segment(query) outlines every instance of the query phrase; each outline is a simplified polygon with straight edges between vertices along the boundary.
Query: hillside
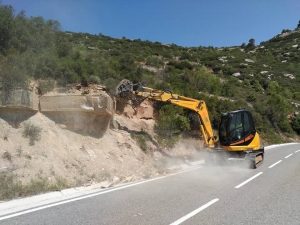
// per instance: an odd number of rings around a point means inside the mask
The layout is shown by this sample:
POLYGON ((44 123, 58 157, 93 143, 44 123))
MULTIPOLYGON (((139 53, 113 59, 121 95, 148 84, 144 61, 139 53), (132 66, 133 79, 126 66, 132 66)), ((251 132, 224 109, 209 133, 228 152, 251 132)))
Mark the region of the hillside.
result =
POLYGON ((166 168, 163 162, 179 157, 179 162, 185 162, 184 157, 201 157, 202 142, 193 135, 192 126, 188 124, 188 111, 175 108, 169 108, 174 118, 183 121, 185 126, 173 129, 171 136, 158 136, 155 126, 164 109, 164 104, 153 104, 153 112, 147 119, 140 115, 135 115, 133 109, 124 106, 122 102, 116 101, 116 113, 108 130, 100 137, 75 132, 56 122, 39 111, 14 127, 5 120, 6 103, 11 99, 11 93, 16 90, 26 90, 34 92, 39 100, 48 95, 70 94, 70 88, 77 89, 82 97, 92 94, 85 89, 92 85, 99 85, 113 100, 116 86, 122 79, 129 79, 135 83, 140 82, 145 86, 163 90, 168 89, 177 94, 204 100, 208 107, 213 128, 217 131, 221 112, 245 108, 252 112, 256 125, 264 143, 272 144, 299 140, 300 130, 300 117, 299 113, 300 97, 299 87, 300 83, 300 30, 285 30, 256 46, 254 39, 250 39, 248 44, 243 43, 239 46, 219 48, 201 46, 188 48, 170 44, 122 38, 118 39, 103 35, 93 35, 86 33, 62 32, 58 21, 46 20, 41 17, 27 17, 25 11, 15 14, 13 8, 0 4, 0 17, 6 19, 0 21, 1 40, 0 45, 0 92, 2 103, 0 109, 1 134, 0 141, 2 148, 0 163, 0 190, 19 189, 19 196, 30 194, 31 185, 36 185, 37 191, 52 190, 104 181, 115 182, 127 182, 164 173, 166 168), (35 124, 40 130, 40 139, 31 146, 24 136, 24 128, 28 122, 35 124), (30 185, 22 189, 19 184, 30 185))
POLYGON ((2 69, 1 77, 7 91, 12 88, 21 86, 27 88, 28 79, 38 80, 40 96, 52 90, 55 85, 66 86, 78 83, 85 86, 90 82, 104 84, 111 93, 119 82, 124 79, 128 79, 134 82, 140 82, 145 86, 160 89, 167 89, 182 95, 205 100, 210 108, 212 124, 217 129, 220 113, 241 107, 245 107, 253 112, 257 127, 264 137, 272 142, 284 142, 276 133, 281 133, 291 137, 299 131, 299 126, 288 119, 288 115, 297 114, 297 107, 300 102, 300 95, 298 90, 300 69, 299 62, 300 37, 299 29, 284 31, 270 39, 255 46, 255 39, 250 39, 248 44, 243 43, 239 46, 219 48, 201 46, 188 48, 175 45, 139 40, 130 40, 126 38, 116 39, 101 34, 95 35, 85 33, 61 32, 59 21, 45 20, 41 17, 33 17, 27 18, 24 12, 14 14, 13 9, 6 6, 1 6, 3 15, 7 17, 7 26, 3 27, 4 39, 1 46, 0 62, 2 69), (207 94, 234 99, 230 102, 224 102, 214 98, 209 98, 207 94))

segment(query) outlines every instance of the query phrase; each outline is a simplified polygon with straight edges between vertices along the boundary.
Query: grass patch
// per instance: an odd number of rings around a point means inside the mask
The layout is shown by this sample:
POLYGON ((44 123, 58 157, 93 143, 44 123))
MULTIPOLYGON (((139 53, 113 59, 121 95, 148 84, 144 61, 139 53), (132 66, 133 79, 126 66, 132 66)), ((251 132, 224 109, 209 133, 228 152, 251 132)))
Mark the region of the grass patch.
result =
POLYGON ((70 187, 65 179, 58 177, 57 177, 55 182, 50 184, 46 178, 40 178, 35 180, 31 180, 31 182, 30 183, 26 185, 22 185, 21 182, 17 181, 16 176, 7 172, 2 172, 4 173, 0 173, 0 200, 9 200, 22 197, 26 197, 35 195, 47 192, 55 191, 59 191, 70 187))
POLYGON ((142 130, 139 132, 135 132, 130 134, 133 139, 136 140, 136 141, 141 149, 144 151, 146 151, 148 147, 147 145, 147 141, 150 141, 151 139, 150 135, 146 132, 142 130))

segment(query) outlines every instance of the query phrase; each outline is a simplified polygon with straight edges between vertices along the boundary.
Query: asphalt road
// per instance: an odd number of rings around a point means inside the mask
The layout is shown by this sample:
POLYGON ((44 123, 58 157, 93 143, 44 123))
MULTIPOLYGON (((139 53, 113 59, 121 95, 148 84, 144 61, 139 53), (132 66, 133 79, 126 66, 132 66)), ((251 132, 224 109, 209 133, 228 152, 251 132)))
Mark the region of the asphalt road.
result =
POLYGON ((264 163, 257 169, 253 170, 244 168, 240 163, 224 167, 216 167, 194 166, 187 170, 168 176, 103 190, 86 195, 26 210, 16 213, 0 216, 0 225, 23 224, 52 224, 114 224, 156 224, 211 224, 291 224, 300 225, 300 144, 291 144, 272 147, 266 150, 264 163))

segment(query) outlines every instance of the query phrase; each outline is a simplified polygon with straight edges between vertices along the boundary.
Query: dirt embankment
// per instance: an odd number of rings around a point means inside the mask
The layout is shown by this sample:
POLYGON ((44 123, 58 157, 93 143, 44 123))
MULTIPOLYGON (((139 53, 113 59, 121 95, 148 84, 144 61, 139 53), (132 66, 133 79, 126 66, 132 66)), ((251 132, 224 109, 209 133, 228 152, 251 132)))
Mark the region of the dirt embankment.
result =
POLYGON ((26 110, 1 108, 0 113, 0 141, 1 147, 0 156, 0 172, 8 172, 15 175, 15 178, 23 184, 27 184, 34 180, 46 178, 49 182, 54 182, 58 177, 66 180, 70 186, 78 186, 107 181, 111 183, 128 182, 160 175, 167 172, 166 168, 175 164, 187 162, 187 157, 199 157, 199 149, 204 145, 201 141, 193 139, 182 141, 172 150, 159 149, 155 143, 155 139, 153 131, 154 123, 153 117, 154 113, 150 102, 145 101, 136 113, 130 106, 125 108, 123 114, 115 114, 113 118, 106 115, 98 116, 94 113, 86 114, 82 112, 76 113, 69 111, 50 113, 26 110), (143 151, 131 137, 131 131, 141 131, 141 129, 150 134, 154 141, 147 143, 147 150, 143 151), (24 134, 25 127, 29 124, 40 129, 40 137, 35 140, 33 145, 24 134), (102 135, 94 135, 96 132, 102 135))

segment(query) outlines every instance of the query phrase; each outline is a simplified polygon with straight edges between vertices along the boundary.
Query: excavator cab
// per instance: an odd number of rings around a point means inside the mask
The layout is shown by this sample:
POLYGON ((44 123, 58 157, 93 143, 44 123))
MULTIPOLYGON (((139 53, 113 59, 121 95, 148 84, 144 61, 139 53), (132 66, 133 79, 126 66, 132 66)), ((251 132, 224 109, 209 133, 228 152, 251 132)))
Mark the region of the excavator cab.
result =
POLYGON ((255 135, 256 131, 253 120, 252 115, 248 110, 236 110, 238 111, 233 111, 226 113, 222 114, 221 121, 219 127, 219 140, 221 145, 224 146, 229 146, 233 145, 238 146, 244 145, 243 146, 250 144, 253 139, 255 135))
MULTIPOLYGON (((225 158, 230 158, 231 160, 238 159, 244 159, 249 162, 250 168, 256 168, 263 162, 264 154, 264 147, 260 146, 260 139, 255 127, 251 112, 247 110, 238 110, 225 113, 222 115, 220 124, 219 125, 219 142, 222 150, 226 150, 225 158)), ((220 156, 220 154, 215 154, 215 156, 220 156)))

